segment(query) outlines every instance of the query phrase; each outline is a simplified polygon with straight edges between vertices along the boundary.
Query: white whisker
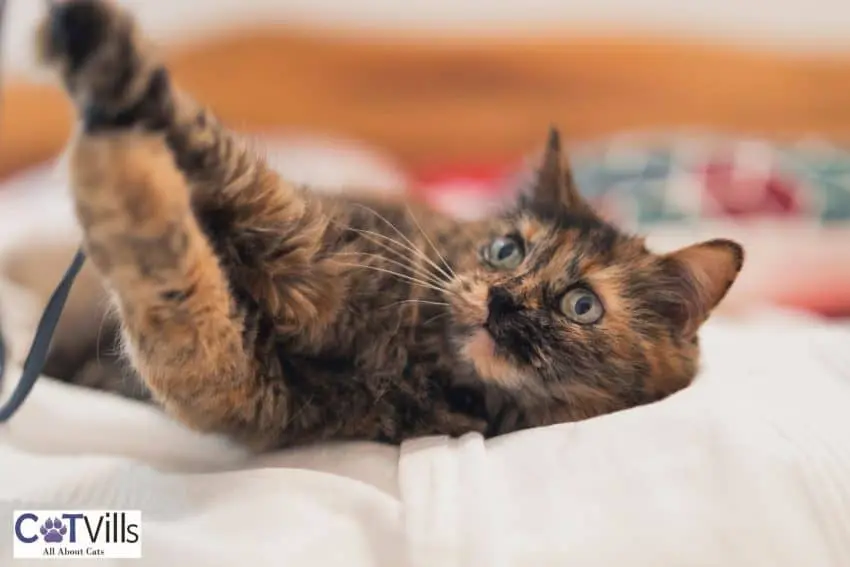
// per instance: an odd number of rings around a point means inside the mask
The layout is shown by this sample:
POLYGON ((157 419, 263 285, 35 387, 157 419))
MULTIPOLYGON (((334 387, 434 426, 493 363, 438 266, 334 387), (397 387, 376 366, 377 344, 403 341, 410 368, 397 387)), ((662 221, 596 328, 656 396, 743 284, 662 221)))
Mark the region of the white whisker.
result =
POLYGON ((399 229, 391 222, 373 209, 365 205, 357 203, 356 205, 370 212, 383 221, 390 227, 409 245, 408 249, 418 255, 430 264, 441 273, 449 279, 453 276, 447 272, 433 261, 422 251, 399 229))
POLYGON ((360 264, 351 264, 341 263, 340 265, 356 268, 368 269, 379 272, 388 274, 409 282, 424 288, 431 289, 438 292, 451 294, 451 292, 443 288, 438 287, 428 282, 397 272, 375 266, 360 264))
POLYGON ((416 225, 420 232, 437 255, 441 261, 443 265, 448 270, 452 277, 457 277, 446 259, 434 243, 421 226, 409 205, 406 205, 406 209, 411 218, 416 225))
POLYGON ((425 300, 415 299, 410 299, 406 300, 402 300, 389 305, 388 307, 409 303, 413 303, 430 305, 445 306, 450 306, 450 304, 446 302, 438 302, 425 300))
POLYGON ((422 326, 426 326, 430 323, 442 317, 450 315, 450 314, 447 310, 446 312, 440 313, 430 318, 423 323, 422 326))
MULTIPOLYGON (((429 264, 436 268, 439 268, 420 251, 383 234, 372 231, 339 225, 346 230, 358 233, 370 242, 393 254, 398 258, 409 263, 410 257, 401 251, 403 251, 411 252, 417 256, 424 258, 429 264), (387 241, 400 247, 400 251, 391 247, 387 244, 371 237, 379 238, 387 241)), ((440 277, 439 274, 431 272, 428 268, 428 273, 444 284, 449 284, 451 280, 440 277)), ((422 266, 423 269, 427 269, 427 266, 422 266)))
POLYGON ((447 283, 427 271, 413 269, 416 267, 383 256, 366 252, 343 252, 334 254, 334 257, 348 256, 363 257, 367 257, 377 259, 381 261, 386 262, 403 269, 411 271, 413 275, 420 277, 432 283, 441 287, 447 283))
POLYGON ((451 277, 447 274, 435 263, 429 258, 422 251, 417 248, 408 246, 404 243, 377 232, 361 229, 350 228, 352 230, 359 233, 375 244, 383 246, 385 249, 392 250, 406 260, 409 260, 409 258, 397 250, 389 248, 387 245, 368 238, 367 235, 373 236, 389 242, 396 245, 422 259, 435 269, 439 270, 439 274, 435 273, 435 276, 443 275, 439 278, 449 284, 451 277))
POLYGON ((101 364, 101 356, 100 347, 102 340, 102 334, 108 318, 110 314, 109 309, 104 309, 104 312, 102 316, 99 324, 97 333, 96 338, 96 346, 95 359, 96 363, 101 364))

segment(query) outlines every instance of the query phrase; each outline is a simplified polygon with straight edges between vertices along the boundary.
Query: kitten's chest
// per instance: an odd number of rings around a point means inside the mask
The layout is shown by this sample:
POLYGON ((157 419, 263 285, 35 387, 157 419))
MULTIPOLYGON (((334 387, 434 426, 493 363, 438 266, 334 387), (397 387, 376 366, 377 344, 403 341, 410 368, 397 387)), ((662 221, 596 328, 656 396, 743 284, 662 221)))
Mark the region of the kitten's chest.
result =
POLYGON ((457 382, 457 373, 463 366, 458 364, 445 338, 435 334, 408 335, 404 332, 352 341, 352 348, 343 348, 340 344, 330 345, 321 351, 307 354, 291 350, 280 344, 277 354, 281 370, 298 408, 306 407, 315 411, 310 415, 302 409, 297 422, 307 438, 354 438, 396 442, 415 436, 434 434, 458 435, 468 431, 487 432, 488 410, 482 391, 470 386, 468 380, 457 382))

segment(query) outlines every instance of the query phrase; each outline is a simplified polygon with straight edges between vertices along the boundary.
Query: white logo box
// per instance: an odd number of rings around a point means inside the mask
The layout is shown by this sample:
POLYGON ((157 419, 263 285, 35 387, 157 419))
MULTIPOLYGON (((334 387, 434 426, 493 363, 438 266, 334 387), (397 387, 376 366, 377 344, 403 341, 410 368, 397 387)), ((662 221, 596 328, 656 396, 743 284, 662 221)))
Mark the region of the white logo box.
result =
POLYGON ((13 559, 68 559, 72 558, 89 559, 125 559, 142 558, 142 515, 140 510, 68 510, 17 510, 13 512, 12 525, 13 559))

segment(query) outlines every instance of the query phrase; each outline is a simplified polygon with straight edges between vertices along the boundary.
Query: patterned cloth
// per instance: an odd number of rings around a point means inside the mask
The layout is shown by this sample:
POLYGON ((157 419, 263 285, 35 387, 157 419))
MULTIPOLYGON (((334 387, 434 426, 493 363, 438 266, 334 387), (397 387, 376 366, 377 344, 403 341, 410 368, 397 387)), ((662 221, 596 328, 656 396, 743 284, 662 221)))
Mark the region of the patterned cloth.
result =
MULTIPOLYGON (((647 136, 623 136, 598 143, 575 146, 570 153, 574 175, 581 190, 605 214, 622 226, 632 229, 644 229, 660 224, 724 220, 735 222, 750 219, 780 219, 821 225, 850 222, 850 152, 821 142, 803 141, 794 144, 778 145, 759 140, 702 136, 653 137, 647 136)), ((443 176, 432 174, 420 178, 420 190, 423 196, 437 206, 465 216, 481 214, 489 208, 511 198, 518 188, 528 181, 529 169, 510 164, 503 166, 446 169, 443 176)))

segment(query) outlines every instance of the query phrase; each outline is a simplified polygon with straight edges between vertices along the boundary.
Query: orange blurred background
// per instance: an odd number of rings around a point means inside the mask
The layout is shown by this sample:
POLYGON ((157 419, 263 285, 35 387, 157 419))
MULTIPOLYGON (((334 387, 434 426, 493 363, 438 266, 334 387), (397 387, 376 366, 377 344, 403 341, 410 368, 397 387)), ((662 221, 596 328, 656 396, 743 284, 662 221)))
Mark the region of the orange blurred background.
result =
MULTIPOLYGON (((547 124, 558 123, 570 139, 581 140, 627 130, 692 126, 785 138, 813 133, 839 140, 850 135, 850 6, 838 0, 780 0, 746 5, 735 0, 691 0, 686 4, 665 0, 603 0, 583 6, 551 0, 509 0, 399 3, 386 0, 169 0, 126 0, 167 54, 177 79, 184 87, 214 107, 229 124, 246 131, 303 130, 358 139, 392 153, 406 166, 427 167, 448 162, 491 162, 517 156, 540 143, 547 124)), ((28 0, 11 0, 4 42, 7 85, 0 132, 0 175, 45 159, 58 152, 70 129, 69 108, 55 88, 28 80, 31 70, 26 36, 42 4, 28 0)))

